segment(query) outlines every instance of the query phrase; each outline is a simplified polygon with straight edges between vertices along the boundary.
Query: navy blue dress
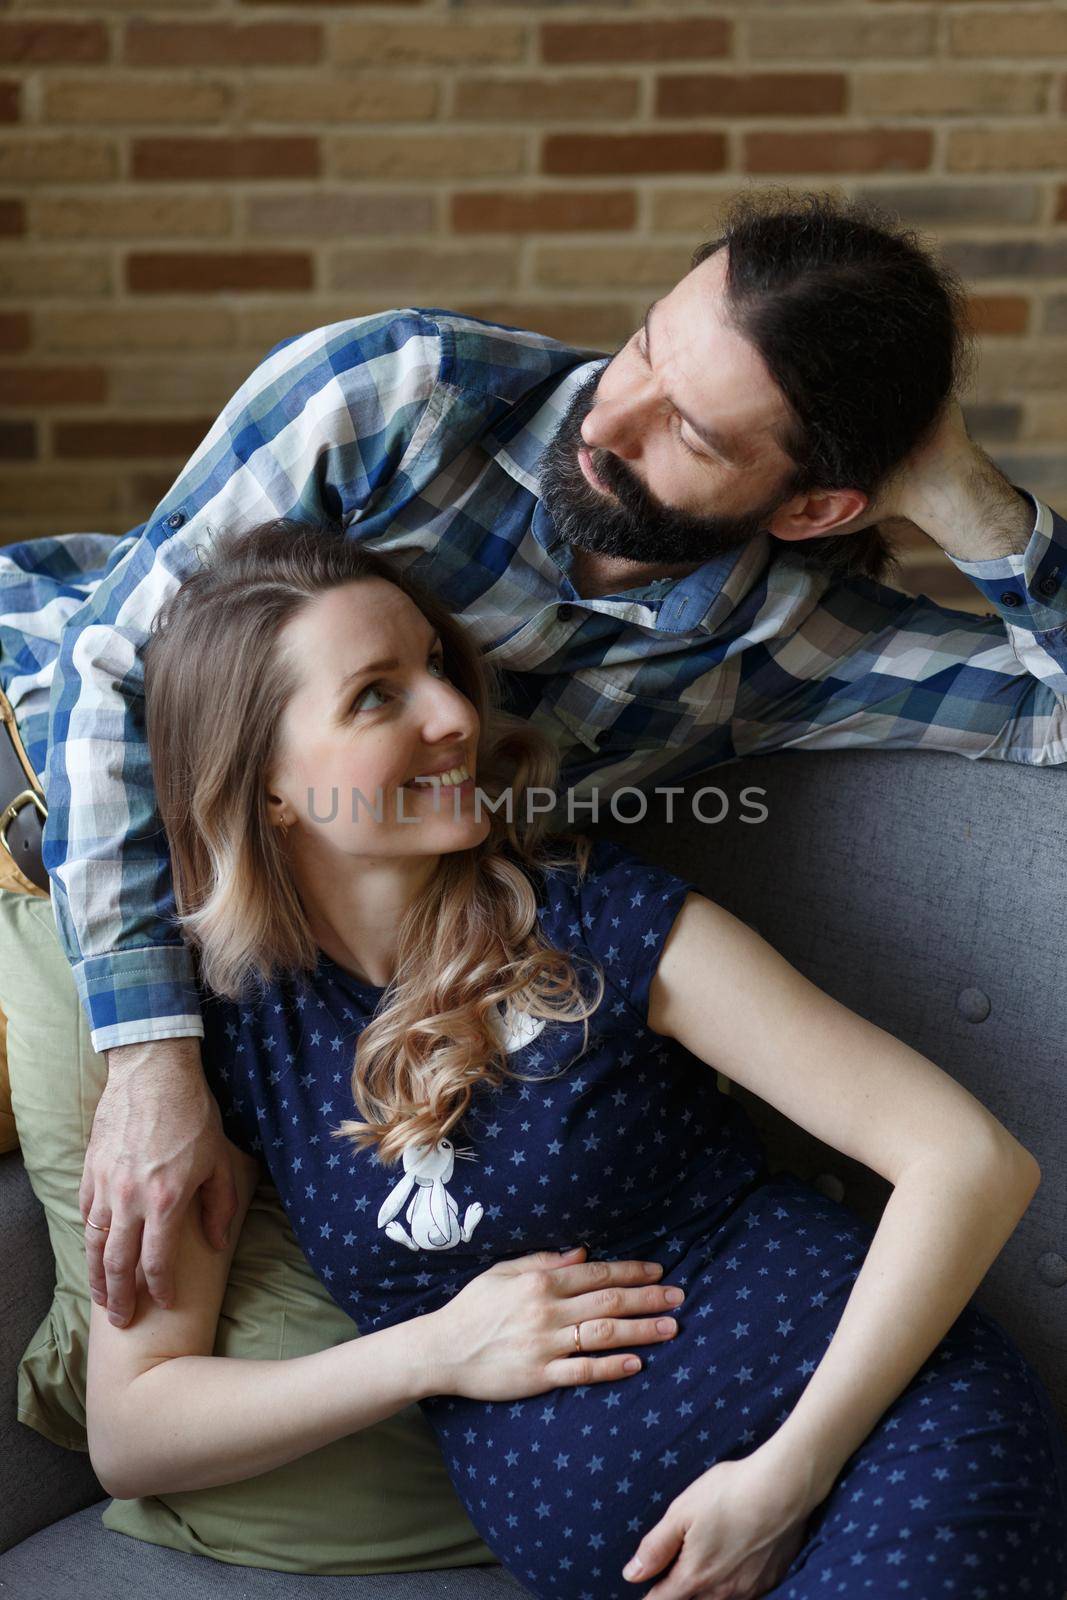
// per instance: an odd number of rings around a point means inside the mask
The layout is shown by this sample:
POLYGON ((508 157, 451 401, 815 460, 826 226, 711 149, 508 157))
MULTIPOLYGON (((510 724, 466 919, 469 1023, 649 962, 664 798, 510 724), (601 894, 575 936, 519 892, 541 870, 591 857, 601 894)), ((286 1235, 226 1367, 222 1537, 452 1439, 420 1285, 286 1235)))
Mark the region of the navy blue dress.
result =
MULTIPOLYGON (((637 1348, 644 1364, 637 1376, 504 1403, 436 1395, 422 1404, 454 1484, 480 1536, 532 1594, 554 1600, 614 1600, 652 1587, 625 1582, 620 1570, 675 1496, 716 1461, 747 1456, 788 1417, 831 1339, 875 1230, 789 1172, 770 1176, 758 1136, 738 1100, 720 1092, 712 1066, 647 1028, 648 992, 660 951, 691 884, 611 841, 597 838, 585 880, 572 867, 535 875, 541 928, 555 946, 600 961, 608 983, 581 1056, 582 1025, 530 1022, 508 1039, 509 1063, 537 1080, 481 1089, 453 1136, 404 1170, 329 1134, 345 1116, 358 1116, 348 1087, 356 1040, 385 991, 359 982, 323 953, 313 976, 267 986, 251 1006, 204 995, 204 1061, 230 1139, 265 1161, 302 1248, 334 1298, 365 1333, 438 1308, 495 1260, 586 1242, 590 1259, 654 1258, 686 1293, 671 1343, 637 1348)), ((1067 1580, 1067 1445, 1043 1384, 998 1323, 971 1304, 850 1460, 809 1522, 804 1543, 774 1595, 799 1600, 832 1595, 967 1600, 1023 1595, 1060 1600, 1067 1580)))

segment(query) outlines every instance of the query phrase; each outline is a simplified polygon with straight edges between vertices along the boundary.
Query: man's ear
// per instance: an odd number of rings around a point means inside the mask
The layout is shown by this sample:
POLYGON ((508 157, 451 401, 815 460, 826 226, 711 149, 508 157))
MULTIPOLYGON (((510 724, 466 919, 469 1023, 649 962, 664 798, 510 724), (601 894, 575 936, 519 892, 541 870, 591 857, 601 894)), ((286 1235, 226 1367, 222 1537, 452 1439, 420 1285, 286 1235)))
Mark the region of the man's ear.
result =
POLYGON ((797 495, 780 507, 766 523, 767 530, 777 538, 789 541, 798 541, 831 534, 848 534, 870 525, 877 519, 870 515, 863 517, 869 506, 869 497, 860 491, 843 489, 832 491, 812 491, 797 495))

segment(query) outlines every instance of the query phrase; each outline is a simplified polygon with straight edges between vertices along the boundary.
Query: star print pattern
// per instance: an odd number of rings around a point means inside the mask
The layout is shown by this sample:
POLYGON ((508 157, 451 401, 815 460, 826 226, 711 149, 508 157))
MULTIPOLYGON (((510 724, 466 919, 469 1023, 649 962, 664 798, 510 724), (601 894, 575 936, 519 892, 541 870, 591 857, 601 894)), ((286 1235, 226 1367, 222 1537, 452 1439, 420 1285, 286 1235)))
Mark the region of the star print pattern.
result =
MULTIPOLYGON (((441 1250, 413 1250, 380 1232, 377 1215, 402 1170, 329 1135, 354 1109, 348 1080, 356 1042, 384 991, 360 983, 324 955, 311 979, 273 984, 253 1006, 204 996, 204 1061, 230 1139, 264 1159, 303 1251, 333 1297, 365 1333, 439 1308, 493 1261, 585 1241, 590 1259, 655 1259, 686 1293, 674 1341, 635 1348, 644 1366, 634 1377, 494 1404, 441 1395, 422 1402, 451 1478, 480 1536, 531 1594, 549 1600, 614 1600, 648 1591, 622 1579, 620 1570, 675 1496, 717 1461, 749 1455, 788 1417, 830 1342, 874 1231, 791 1173, 770 1175, 758 1135, 739 1101, 720 1092, 712 1066, 647 1027, 649 985, 666 938, 693 884, 607 840, 596 838, 585 879, 569 868, 546 873, 538 888, 541 929, 553 945, 599 961, 607 984, 583 1053, 581 1024, 549 1024, 508 1058, 530 1081, 479 1089, 451 1141, 475 1159, 457 1159, 445 1185, 462 1214, 475 1202, 485 1210, 470 1239, 441 1250)), ((809 1522, 804 1543, 774 1594, 789 1600, 841 1595, 876 1600, 992 1600, 1004 1596, 1060 1600, 1067 1577, 1067 1447, 1043 1386, 999 1325, 970 1305, 849 1462, 809 1522)))

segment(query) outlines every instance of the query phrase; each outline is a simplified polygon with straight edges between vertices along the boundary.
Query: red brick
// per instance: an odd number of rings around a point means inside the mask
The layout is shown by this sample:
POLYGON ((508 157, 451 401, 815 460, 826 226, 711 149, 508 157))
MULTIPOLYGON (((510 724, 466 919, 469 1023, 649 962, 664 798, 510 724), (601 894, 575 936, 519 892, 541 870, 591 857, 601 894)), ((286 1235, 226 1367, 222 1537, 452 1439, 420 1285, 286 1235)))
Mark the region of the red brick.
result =
POLYGON ((743 170, 754 173, 862 173, 882 171, 925 170, 929 167, 932 151, 932 133, 927 130, 872 129, 859 131, 842 129, 815 133, 801 132, 761 132, 744 135, 743 170))
POLYGON ((132 177, 139 180, 252 179, 283 177, 317 177, 320 172, 319 140, 309 137, 267 136, 239 138, 222 137, 182 138, 156 137, 137 138, 132 141, 132 177))
POLYGON ((0 404, 11 406, 100 403, 106 399, 106 373, 99 367, 40 368, 20 367, 0 367, 0 404))
POLYGON ((1012 124, 973 126, 949 131, 944 156, 946 170, 951 173, 1030 172, 1041 170, 1059 176, 1067 165, 1067 130, 1060 121, 1048 123, 1012 124))
POLYGON ((1029 319, 1030 303, 1025 297, 1013 295, 988 295, 984 296, 972 296, 968 302, 968 315, 973 330, 980 335, 1014 335, 1027 333, 1029 319))
POLYGON ((630 190, 570 192, 538 192, 510 193, 482 191, 453 195, 451 209, 451 228, 456 233, 481 232, 548 232, 566 230, 629 229, 635 226, 637 208, 636 195, 630 190))
POLYGON ((131 253, 126 263, 126 282, 129 290, 138 293, 211 293, 227 290, 265 290, 279 292, 313 288, 313 264, 310 255, 293 252, 186 252, 131 253))
POLYGON ((545 63, 594 62, 601 66, 612 62, 634 62, 642 65, 656 61, 723 57, 729 53, 731 37, 730 24, 723 18, 703 18, 628 22, 613 16, 609 21, 577 23, 545 23, 541 30, 541 55, 545 63))
POLYGON ((663 75, 657 79, 654 112, 659 117, 692 117, 828 115, 845 110, 848 78, 840 73, 786 73, 764 72, 747 74, 718 73, 663 75))
POLYGON ((134 457, 188 457, 201 443, 212 424, 211 416, 198 419, 115 419, 95 421, 57 423, 54 428, 54 447, 56 456, 74 459, 122 459, 134 457))
POLYGON ((0 61, 42 64, 60 62, 99 63, 108 59, 108 37, 106 28, 99 22, 55 21, 0 22, 0 61))
POLYGON ((0 82, 0 123, 10 123, 19 121, 21 117, 20 97, 21 93, 21 84, 11 81, 0 82))
POLYGON ((588 135, 583 133, 550 135, 544 139, 541 169, 547 174, 562 175, 664 173, 722 171, 726 164, 726 139, 721 133, 687 132, 683 134, 660 134, 656 133, 588 135))
POLYGON ((24 234, 26 230, 24 201, 17 199, 2 199, 0 203, 0 235, 8 236, 24 234))
POLYGON ((25 312, 0 312, 0 350, 7 352, 16 352, 28 349, 31 341, 31 327, 29 314, 25 312))
POLYGON ((476 77, 461 79, 455 85, 452 114, 454 121, 497 120, 513 125, 522 119, 532 123, 590 121, 629 123, 638 112, 641 90, 639 77, 613 70, 609 75, 539 74, 520 77, 476 77))
POLYGON ((1042 8, 1037 8, 1000 4, 996 9, 957 13, 948 22, 948 51, 958 55, 994 59, 1029 57, 1052 64, 1067 50, 1067 16, 1061 4, 1055 3, 1042 8))
POLYGON ((28 460, 36 458, 38 453, 36 425, 32 422, 10 420, 0 418, 0 460, 28 460))
POLYGON ((322 58, 322 29, 318 24, 275 21, 235 25, 227 22, 156 22, 133 19, 126 28, 123 60, 128 64, 149 67, 172 67, 178 65, 201 65, 211 67, 268 65, 293 66, 319 63, 322 58))

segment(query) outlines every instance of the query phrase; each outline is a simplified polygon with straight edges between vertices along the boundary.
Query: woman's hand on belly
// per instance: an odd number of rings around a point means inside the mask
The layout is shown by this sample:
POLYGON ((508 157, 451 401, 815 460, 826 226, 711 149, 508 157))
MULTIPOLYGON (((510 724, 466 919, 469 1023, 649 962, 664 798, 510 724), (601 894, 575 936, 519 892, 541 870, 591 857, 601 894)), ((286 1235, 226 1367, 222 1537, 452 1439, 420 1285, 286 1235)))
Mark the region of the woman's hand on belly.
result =
POLYGON ((619 1380, 639 1372, 642 1362, 627 1349, 635 1345, 666 1343, 676 1335, 678 1325, 669 1314, 685 1296, 682 1290, 657 1282, 662 1266, 639 1261, 583 1261, 583 1245, 564 1253, 542 1251, 496 1263, 471 1281, 441 1309, 430 1314, 434 1367, 431 1392, 489 1401, 520 1399, 561 1387, 619 1380), (580 1325, 582 1350, 579 1354, 574 1335, 575 1325, 580 1325))
POLYGON ((803 1485, 783 1471, 781 1465, 755 1451, 746 1458, 719 1462, 692 1482, 669 1506, 659 1521, 644 1535, 622 1577, 644 1584, 670 1566, 663 1579, 646 1592, 644 1600, 698 1600, 706 1594, 729 1595, 730 1600, 754 1600, 777 1586, 803 1543, 806 1525, 813 1507, 803 1485), (640 1571, 633 1568, 633 1559, 641 1562, 640 1571))

